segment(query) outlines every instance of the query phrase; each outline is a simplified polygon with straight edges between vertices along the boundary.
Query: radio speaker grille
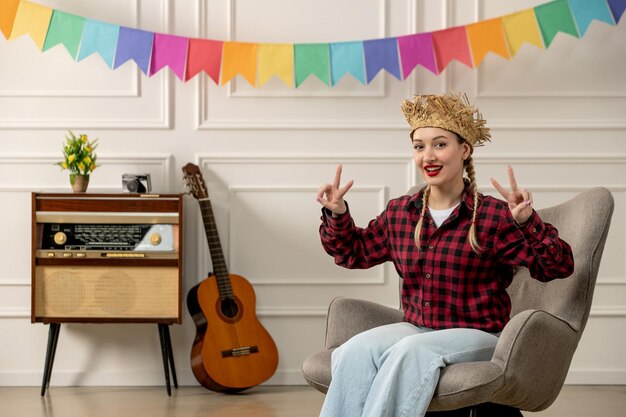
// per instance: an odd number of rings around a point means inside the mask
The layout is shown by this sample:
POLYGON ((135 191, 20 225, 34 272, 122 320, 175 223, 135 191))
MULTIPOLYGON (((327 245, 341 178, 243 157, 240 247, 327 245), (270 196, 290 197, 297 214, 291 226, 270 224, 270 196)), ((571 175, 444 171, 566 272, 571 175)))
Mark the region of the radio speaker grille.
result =
POLYGON ((102 267, 36 266, 35 317, 40 318, 69 318, 78 319, 82 318, 119 319, 148 318, 177 318, 179 314, 179 302, 178 269, 174 267, 102 267))

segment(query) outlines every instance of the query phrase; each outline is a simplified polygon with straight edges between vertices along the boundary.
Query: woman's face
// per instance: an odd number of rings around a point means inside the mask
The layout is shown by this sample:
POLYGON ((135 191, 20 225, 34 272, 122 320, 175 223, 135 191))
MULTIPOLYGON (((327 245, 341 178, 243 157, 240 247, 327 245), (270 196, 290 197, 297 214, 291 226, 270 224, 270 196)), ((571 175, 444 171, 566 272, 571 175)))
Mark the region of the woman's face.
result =
POLYGON ((444 186, 454 184, 462 180, 464 169, 464 162, 471 154, 471 149, 470 145, 460 139, 456 134, 441 128, 429 127, 417 129, 413 134, 414 160, 426 183, 432 186, 444 186))

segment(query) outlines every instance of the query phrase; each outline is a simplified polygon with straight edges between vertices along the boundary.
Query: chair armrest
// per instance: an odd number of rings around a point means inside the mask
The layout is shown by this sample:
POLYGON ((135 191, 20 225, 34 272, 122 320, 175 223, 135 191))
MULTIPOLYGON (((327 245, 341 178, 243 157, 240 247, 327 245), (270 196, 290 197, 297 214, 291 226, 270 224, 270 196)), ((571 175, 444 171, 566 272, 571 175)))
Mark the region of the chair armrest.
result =
POLYGON ((402 321, 403 315, 402 311, 369 301, 341 297, 337 297, 331 301, 328 311, 326 333, 325 348, 328 349, 334 348, 339 346, 355 335, 371 328, 402 321))
POLYGON ((547 408, 557 397, 563 384, 579 339, 579 334, 565 321, 547 312, 540 310, 526 310, 513 317, 503 330, 495 350, 492 361, 504 369, 504 382, 494 394, 494 401, 528 411, 539 411, 547 408))

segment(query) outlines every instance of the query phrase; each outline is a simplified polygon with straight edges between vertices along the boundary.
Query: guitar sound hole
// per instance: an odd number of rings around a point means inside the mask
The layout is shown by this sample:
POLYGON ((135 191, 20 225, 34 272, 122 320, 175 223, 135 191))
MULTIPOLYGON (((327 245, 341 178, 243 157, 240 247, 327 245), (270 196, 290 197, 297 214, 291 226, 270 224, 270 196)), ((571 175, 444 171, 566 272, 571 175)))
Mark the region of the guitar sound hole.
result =
POLYGON ((239 308, 234 298, 227 298, 222 300, 220 306, 221 311, 224 316, 230 319, 235 318, 239 312, 239 308))

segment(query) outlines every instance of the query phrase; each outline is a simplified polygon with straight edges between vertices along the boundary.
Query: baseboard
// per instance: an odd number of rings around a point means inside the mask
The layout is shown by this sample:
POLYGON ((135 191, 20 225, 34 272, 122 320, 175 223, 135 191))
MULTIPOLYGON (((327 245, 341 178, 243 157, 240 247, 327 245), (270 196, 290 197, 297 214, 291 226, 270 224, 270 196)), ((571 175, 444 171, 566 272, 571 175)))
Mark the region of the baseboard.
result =
MULTIPOLYGON (((121 371, 103 372, 86 372, 58 371, 53 370, 50 385, 55 386, 165 386, 164 371, 147 371, 125 372, 121 371)), ((43 370, 39 372, 0 372, 0 386, 41 386, 43 375, 43 370)), ((262 385, 306 385, 299 369, 278 371, 267 381, 262 385)), ((190 370, 177 371, 178 386, 195 386, 199 385, 195 378, 190 370)))
POLYGON ((610 370, 604 369, 571 369, 568 373, 565 383, 567 385, 626 385, 626 369, 614 369, 610 370))
MULTIPOLYGON (((106 372, 85 372, 53 371, 51 381, 51 386, 161 386, 165 384, 163 370, 127 372, 118 371, 106 372)), ((611 370, 595 369, 577 369, 569 372, 565 382, 566 385, 626 385, 626 369, 611 370)), ((0 386, 41 386, 43 371, 39 372, 0 372, 0 386)), ((300 369, 278 370, 264 385, 291 386, 306 385, 300 369)), ((178 371, 177 372, 178 381, 180 386, 197 386, 198 383, 190 370, 178 371)))

